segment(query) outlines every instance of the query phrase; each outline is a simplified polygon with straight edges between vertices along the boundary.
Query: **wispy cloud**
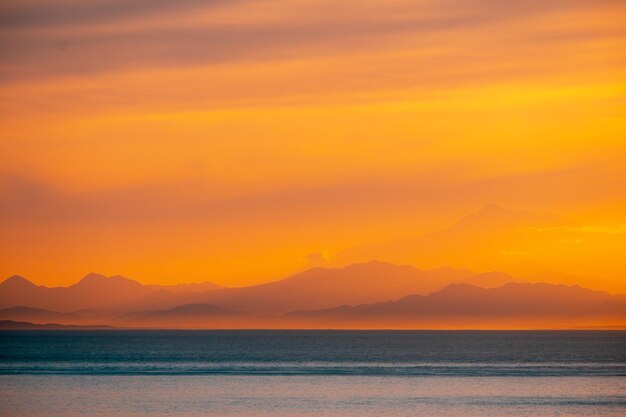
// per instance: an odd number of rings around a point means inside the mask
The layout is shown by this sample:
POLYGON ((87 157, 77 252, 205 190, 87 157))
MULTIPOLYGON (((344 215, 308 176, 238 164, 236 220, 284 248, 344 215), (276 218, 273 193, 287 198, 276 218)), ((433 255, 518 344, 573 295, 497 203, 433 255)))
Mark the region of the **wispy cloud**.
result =
MULTIPOLYGON (((538 45, 540 36, 544 48, 547 41, 554 43, 595 41, 625 36, 623 26, 596 27, 574 26, 545 28, 541 19, 557 22, 575 13, 614 13, 620 3, 606 2, 588 3, 527 1, 514 3, 482 1, 411 2, 401 1, 378 3, 349 2, 334 4, 331 9, 326 2, 248 1, 235 2, 186 0, 181 2, 155 1, 124 2, 109 0, 90 2, 40 2, 12 3, 1 12, 3 62, 0 66, 0 79, 6 81, 24 78, 37 79, 125 70, 193 66, 233 62, 287 59, 304 56, 372 52, 389 48, 403 50, 446 48, 451 61, 464 55, 466 65, 474 65, 472 55, 490 59, 507 56, 521 64, 524 60, 506 51, 538 45), (222 15, 254 16, 262 10, 261 18, 251 18, 237 24, 225 24, 222 15), (85 30, 92 25, 106 22, 116 24, 100 30, 85 30), (265 16, 274 12, 278 17, 268 20, 265 16), (485 55, 486 50, 497 53, 497 57, 485 55), (146 26, 146 21, 154 21, 154 26, 146 26)), ((539 48, 523 57, 531 61, 539 48)))

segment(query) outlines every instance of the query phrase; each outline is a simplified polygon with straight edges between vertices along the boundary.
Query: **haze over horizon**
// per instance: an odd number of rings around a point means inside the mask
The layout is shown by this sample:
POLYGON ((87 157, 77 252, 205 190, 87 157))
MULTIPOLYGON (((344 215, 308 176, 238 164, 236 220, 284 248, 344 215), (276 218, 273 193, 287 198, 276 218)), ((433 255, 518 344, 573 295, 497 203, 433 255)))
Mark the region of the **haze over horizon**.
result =
MULTIPOLYGON (((250 285, 279 281, 289 276, 313 267, 339 268, 355 264, 374 261, 390 262, 400 265, 410 265, 418 269, 429 270, 448 268, 471 270, 475 273, 488 272, 510 273, 515 282, 546 282, 579 286, 616 293, 626 293, 626 279, 619 263, 614 270, 610 264, 603 267, 598 262, 604 259, 594 251, 608 244, 615 254, 609 252, 606 256, 608 262, 618 254, 621 245, 626 245, 626 233, 612 233, 585 228, 553 214, 525 212, 504 209, 494 204, 489 204, 477 212, 464 216, 449 228, 413 237, 401 237, 384 242, 371 242, 331 253, 326 251, 312 253, 306 256, 309 265, 292 271, 284 276, 272 277, 264 281, 257 282, 253 281, 250 285), (587 267, 568 274, 568 268, 558 264, 557 254, 587 267), (511 261, 509 254, 510 247, 503 244, 503 239, 518 248, 516 256, 528 263, 522 266, 511 261), (573 250, 571 242, 582 243, 582 237, 588 241, 586 245, 580 245, 582 250, 573 250), (601 238, 607 234, 614 234, 612 243, 601 238)), ((187 275, 172 276, 170 281, 163 285, 197 284, 208 283, 225 287, 246 287, 246 284, 225 285, 223 278, 216 274, 210 277, 186 276, 187 275)), ((103 275, 96 270, 76 277, 64 277, 60 284, 48 284, 48 279, 34 280, 24 274, 11 274, 26 278, 37 285, 60 286, 72 285, 87 277, 103 275)), ((118 271, 110 276, 131 278, 144 284, 157 284, 154 279, 141 280, 118 271)))
POLYGON ((124 277, 90 274, 69 287, 51 287, 37 286, 20 276, 13 276, 0 283, 0 328, 62 328, 66 326, 195 329, 234 329, 249 328, 272 329, 520 329, 623 328, 626 318, 626 295, 612 295, 606 292, 559 284, 515 282, 515 278, 503 273, 478 273, 450 268, 441 268, 425 271, 384 262, 372 261, 339 268, 314 268, 278 281, 246 287, 226 288, 209 283, 168 286, 144 285, 124 277))

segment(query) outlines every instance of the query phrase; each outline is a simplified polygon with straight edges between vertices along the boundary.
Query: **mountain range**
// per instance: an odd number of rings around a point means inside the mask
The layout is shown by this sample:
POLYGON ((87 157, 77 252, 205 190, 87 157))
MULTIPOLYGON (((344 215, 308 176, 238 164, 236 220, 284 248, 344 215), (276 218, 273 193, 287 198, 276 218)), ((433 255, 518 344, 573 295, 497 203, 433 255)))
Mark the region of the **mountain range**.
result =
POLYGON ((626 297, 574 286, 539 283, 515 283, 515 278, 500 272, 479 273, 446 267, 425 270, 383 262, 373 261, 339 268, 313 268, 282 280, 248 287, 224 288, 210 283, 169 286, 146 285, 120 276, 107 277, 91 273, 74 285, 50 288, 36 285, 21 277, 13 276, 0 284, 0 319, 39 324, 54 323, 65 325, 111 325, 121 327, 220 328, 533 328, 617 326, 626 324, 626 297))
POLYGON ((499 285, 513 279, 506 274, 497 272, 481 273, 450 268, 438 268, 430 270, 421 270, 411 266, 400 266, 385 262, 372 261, 339 268, 313 268, 280 281, 240 288, 228 288, 178 296, 169 301, 170 306, 188 303, 210 303, 230 309, 266 314, 278 314, 300 309, 315 309, 328 308, 343 304, 361 304, 394 299, 410 294, 426 294, 442 288, 451 283, 463 282, 488 287, 499 285))
POLYGON ((90 273, 75 284, 67 287, 47 287, 34 284, 23 277, 15 275, 7 279, 0 284, 0 308, 4 308, 16 306, 25 306, 69 312, 86 309, 102 310, 121 310, 146 303, 157 303, 175 296, 194 292, 215 290, 222 287, 212 283, 184 284, 170 286, 144 285, 138 282, 118 275, 109 277, 94 273, 90 273))
POLYGON ((361 304, 394 299, 410 294, 427 294, 440 289, 451 283, 466 283, 487 287, 492 287, 511 281, 512 277, 500 272, 476 273, 471 271, 448 268, 421 270, 411 266, 399 266, 384 262, 373 261, 340 268, 313 268, 282 280, 247 287, 225 288, 209 283, 193 285, 169 286, 143 285, 136 281, 119 276, 106 277, 98 274, 89 274, 75 284, 67 287, 47 287, 34 285, 23 277, 13 276, 0 284, 0 308, 23 306, 67 312, 87 309, 92 310, 128 311, 172 308, 179 305, 209 303, 233 310, 269 314, 285 313, 297 309, 317 309, 328 308, 343 304, 361 304))
POLYGON ((601 291, 594 291, 575 286, 558 285, 539 283, 509 283, 495 288, 482 288, 467 284, 452 284, 427 296, 409 295, 398 300, 354 306, 341 306, 329 309, 292 312, 286 315, 296 322, 317 327, 333 326, 331 327, 406 328, 546 328, 562 326, 591 325, 597 322, 618 326, 626 323, 626 296, 609 294, 601 291))

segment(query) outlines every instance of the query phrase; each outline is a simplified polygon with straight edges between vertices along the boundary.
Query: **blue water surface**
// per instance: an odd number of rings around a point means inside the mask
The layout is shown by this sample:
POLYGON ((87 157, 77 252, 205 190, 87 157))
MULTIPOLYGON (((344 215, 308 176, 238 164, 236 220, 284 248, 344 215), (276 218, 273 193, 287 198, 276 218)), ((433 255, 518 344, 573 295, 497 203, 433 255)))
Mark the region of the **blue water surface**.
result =
POLYGON ((54 330, 21 331, 0 331, 0 374, 153 375, 198 375, 206 374, 263 375, 482 376, 626 376, 626 332, 617 331, 281 331, 234 330, 230 331, 120 330, 62 331, 54 330))

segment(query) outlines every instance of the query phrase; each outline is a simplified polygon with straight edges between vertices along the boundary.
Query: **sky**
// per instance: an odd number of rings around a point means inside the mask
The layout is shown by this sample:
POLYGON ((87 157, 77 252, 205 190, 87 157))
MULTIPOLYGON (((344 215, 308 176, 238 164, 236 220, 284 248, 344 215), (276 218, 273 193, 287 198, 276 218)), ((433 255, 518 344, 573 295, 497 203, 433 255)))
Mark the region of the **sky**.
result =
POLYGON ((626 2, 620 1, 357 0, 178 0, 92 0, 11 0, 0 3, 0 278, 18 273, 42 285, 68 285, 90 272, 124 275, 145 283, 212 282, 232 287, 274 280, 315 265, 331 264, 350 248, 448 229, 459 219, 492 204, 512 210, 550 214, 568 220, 544 227, 551 232, 534 235, 499 234, 503 254, 523 257, 514 262, 472 256, 471 242, 465 257, 408 258, 417 267, 455 266, 485 271, 506 268, 523 278, 544 270, 559 276, 583 276, 574 283, 612 291, 626 289, 626 264, 621 253, 626 234, 626 2))

